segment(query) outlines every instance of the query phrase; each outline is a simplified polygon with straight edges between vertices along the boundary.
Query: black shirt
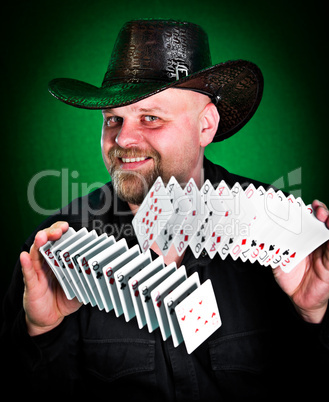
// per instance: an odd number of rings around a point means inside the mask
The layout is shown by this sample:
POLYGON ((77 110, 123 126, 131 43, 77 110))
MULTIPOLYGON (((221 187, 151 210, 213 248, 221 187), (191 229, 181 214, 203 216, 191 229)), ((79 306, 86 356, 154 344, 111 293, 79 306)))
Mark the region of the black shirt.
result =
MULTIPOLYGON (((126 322, 122 314, 118 319, 112 311, 107 313, 89 305, 83 306, 75 313, 69 316, 55 329, 45 334, 31 338, 27 333, 22 304, 23 284, 21 269, 18 261, 13 274, 13 278, 4 303, 4 322, 1 334, 1 347, 4 384, 3 390, 21 394, 26 390, 38 399, 52 396, 105 397, 111 400, 128 399, 146 401, 204 401, 265 400, 277 397, 324 396, 329 369, 329 322, 328 311, 322 324, 317 325, 305 323, 297 314, 288 298, 275 282, 271 268, 239 261, 234 261, 228 256, 224 261, 218 256, 211 260, 205 252, 196 260, 188 247, 182 263, 186 267, 188 276, 195 272, 199 273, 201 283, 208 279, 212 281, 222 320, 222 326, 205 342, 191 354, 187 354, 184 343, 174 349, 171 338, 163 342, 159 328, 150 334, 146 326, 139 330, 136 319, 126 322)), ((138 243, 131 224, 132 217, 128 205, 117 198, 110 182, 90 194, 75 200, 68 206, 46 220, 29 238, 22 248, 28 251, 33 242, 36 231, 49 226, 59 220, 65 220, 77 230, 84 226, 89 230, 95 229, 100 233, 105 232, 118 238, 126 237, 129 248, 138 243)), ((204 159, 205 176, 216 186, 223 178, 231 187, 237 180, 244 188, 252 181, 257 187, 260 183, 232 174, 204 159)))

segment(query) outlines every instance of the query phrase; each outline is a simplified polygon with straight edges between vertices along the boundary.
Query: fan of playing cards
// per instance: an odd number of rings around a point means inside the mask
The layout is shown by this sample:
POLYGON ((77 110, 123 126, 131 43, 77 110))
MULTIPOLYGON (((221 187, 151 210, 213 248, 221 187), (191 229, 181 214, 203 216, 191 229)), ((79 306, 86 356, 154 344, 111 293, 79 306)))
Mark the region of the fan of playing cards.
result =
POLYGON ((250 184, 244 191, 238 182, 231 188, 223 181, 215 188, 207 179, 200 191, 192 178, 183 189, 173 176, 165 187, 160 177, 155 182, 132 221, 139 244, 129 249, 125 238, 116 242, 113 236, 102 235, 98 236, 95 230, 89 232, 84 228, 76 232, 72 227, 57 241, 47 243, 39 249, 52 269, 68 298, 77 297, 80 302, 93 305, 107 312, 114 310, 117 317, 123 314, 127 322, 136 316, 139 328, 147 326, 150 333, 159 327, 164 341, 171 336, 175 347, 184 341, 188 353, 192 352, 222 325, 213 288, 210 279, 201 284, 197 272, 187 278, 185 266, 177 268, 175 262, 165 266, 163 257, 172 245, 180 256, 189 246, 197 259, 204 249, 212 259, 217 252, 223 260, 230 254, 232 258, 263 264, 289 272, 305 257, 329 238, 329 231, 324 224, 315 218, 311 206, 306 206, 300 198, 295 199, 292 195, 286 197, 283 193, 250 184), (163 255, 152 261, 149 248, 155 240, 163 255))
POLYGON ((68 299, 77 297, 79 301, 85 304, 89 304, 107 312, 114 310, 117 317, 123 314, 127 322, 136 316, 139 328, 147 326, 150 333, 160 327, 163 340, 167 340, 171 335, 175 347, 184 341, 188 353, 192 352, 216 330, 221 326, 221 320, 210 279, 200 285, 198 272, 188 277, 184 265, 177 269, 175 262, 165 266, 162 255, 152 261, 150 251, 141 254, 138 244, 129 249, 126 240, 122 239, 116 242, 113 236, 109 237, 105 234, 98 236, 95 230, 89 232, 84 227, 77 232, 70 226, 68 230, 58 241, 53 242, 49 241, 42 247, 40 251, 58 279, 68 299))
POLYGON ((217 252, 223 260, 229 255, 235 260, 239 258, 274 268, 280 267, 284 272, 289 272, 316 248, 329 239, 329 231, 324 224, 315 218, 311 205, 305 206, 301 198, 296 198, 292 195, 286 197, 282 191, 276 191, 271 187, 267 191, 261 186, 256 188, 252 183, 244 190, 238 182, 231 188, 222 180, 215 190, 208 179, 199 191, 193 179, 191 178, 183 190, 173 176, 165 187, 159 176, 132 221, 141 248, 145 253, 155 240, 164 256, 173 244, 179 256, 189 247, 197 259, 204 249, 212 259, 217 252))

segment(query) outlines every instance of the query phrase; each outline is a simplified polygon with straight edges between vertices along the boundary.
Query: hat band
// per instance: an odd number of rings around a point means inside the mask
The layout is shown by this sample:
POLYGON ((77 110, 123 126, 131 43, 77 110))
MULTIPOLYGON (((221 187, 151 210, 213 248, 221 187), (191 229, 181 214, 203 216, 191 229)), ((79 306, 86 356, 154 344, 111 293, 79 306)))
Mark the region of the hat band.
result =
MULTIPOLYGON (((108 86, 108 83, 117 82, 136 82, 134 83, 143 82, 162 82, 169 83, 180 80, 181 78, 186 77, 190 74, 188 67, 186 65, 177 63, 173 71, 167 71, 160 76, 156 77, 152 77, 152 78, 145 76, 145 70, 140 70, 134 69, 129 71, 128 75, 123 72, 122 77, 114 77, 109 73, 106 74, 103 81, 102 87, 108 86)), ((154 71, 151 72, 154 74, 154 71)))
POLYGON ((128 83, 146 83, 150 82, 162 84, 167 84, 172 82, 167 80, 156 78, 142 78, 134 77, 118 78, 114 77, 109 79, 104 80, 102 84, 102 88, 111 87, 112 85, 128 83))

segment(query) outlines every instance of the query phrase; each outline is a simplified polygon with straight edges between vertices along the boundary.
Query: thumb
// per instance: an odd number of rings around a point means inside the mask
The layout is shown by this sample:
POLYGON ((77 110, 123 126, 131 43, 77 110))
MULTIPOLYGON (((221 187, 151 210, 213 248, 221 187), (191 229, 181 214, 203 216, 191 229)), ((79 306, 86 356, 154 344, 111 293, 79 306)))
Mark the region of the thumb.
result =
POLYGON ((38 277, 37 274, 34 269, 31 257, 29 253, 24 251, 20 255, 20 260, 22 268, 23 278, 26 289, 28 290, 36 286, 38 281, 38 277))

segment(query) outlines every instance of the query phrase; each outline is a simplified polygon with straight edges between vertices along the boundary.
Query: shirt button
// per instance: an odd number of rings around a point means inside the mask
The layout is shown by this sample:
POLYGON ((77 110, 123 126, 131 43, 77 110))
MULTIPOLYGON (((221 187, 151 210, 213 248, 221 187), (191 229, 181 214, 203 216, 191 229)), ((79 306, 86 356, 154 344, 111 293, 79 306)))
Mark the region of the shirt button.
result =
POLYGON ((204 248, 201 253, 201 257, 203 257, 207 256, 207 252, 204 248))

